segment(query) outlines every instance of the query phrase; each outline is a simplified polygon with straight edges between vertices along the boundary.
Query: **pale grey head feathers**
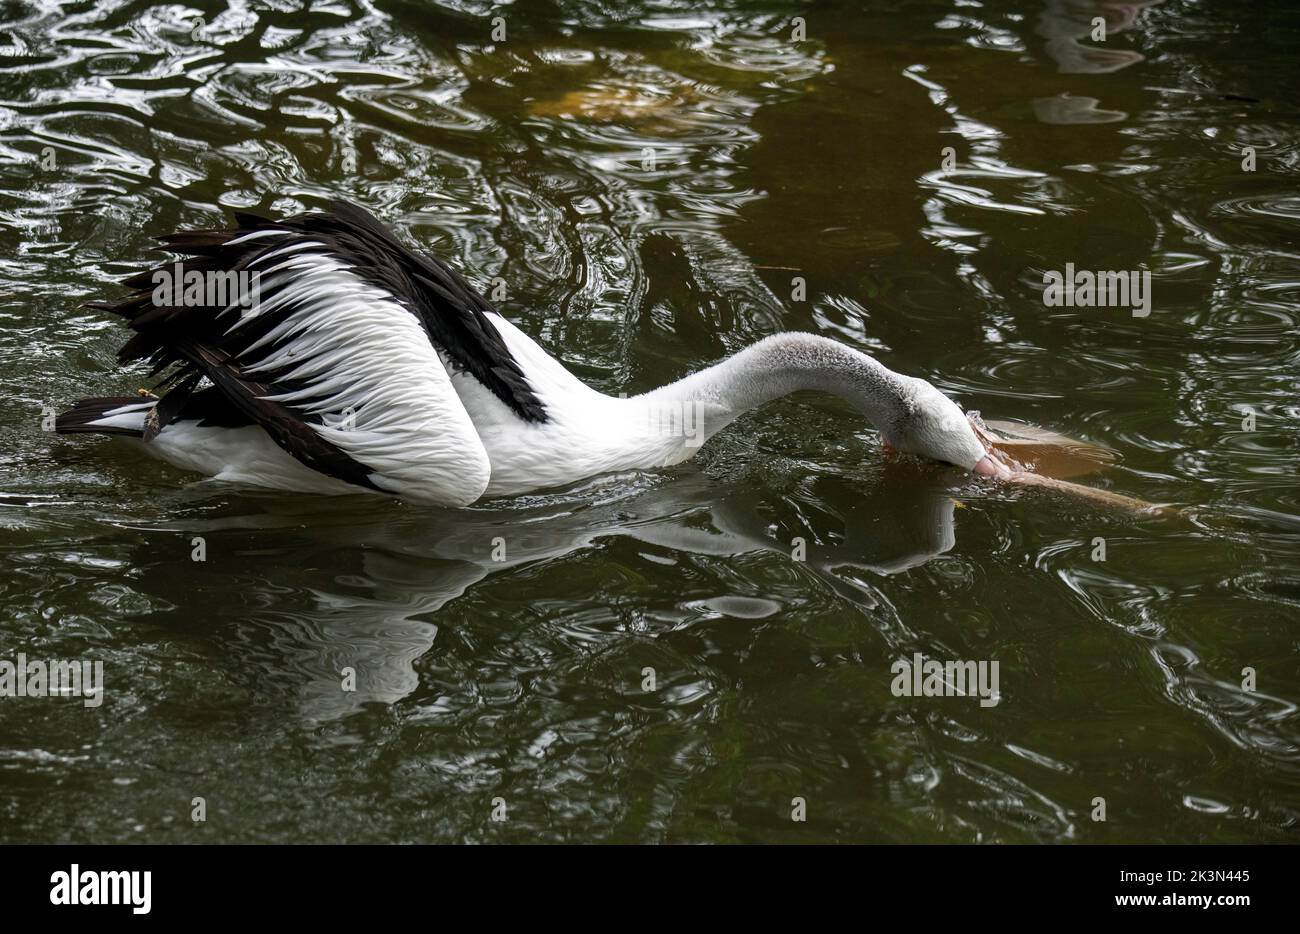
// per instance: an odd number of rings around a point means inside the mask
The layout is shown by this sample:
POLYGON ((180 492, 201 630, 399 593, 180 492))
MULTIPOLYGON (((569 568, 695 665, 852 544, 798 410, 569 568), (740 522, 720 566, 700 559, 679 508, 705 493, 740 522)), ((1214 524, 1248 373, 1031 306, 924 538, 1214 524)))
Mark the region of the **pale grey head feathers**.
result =
POLYGON ((985 458, 987 452, 961 408, 926 380, 906 377, 909 391, 905 416, 884 432, 886 440, 898 450, 972 470, 985 458))

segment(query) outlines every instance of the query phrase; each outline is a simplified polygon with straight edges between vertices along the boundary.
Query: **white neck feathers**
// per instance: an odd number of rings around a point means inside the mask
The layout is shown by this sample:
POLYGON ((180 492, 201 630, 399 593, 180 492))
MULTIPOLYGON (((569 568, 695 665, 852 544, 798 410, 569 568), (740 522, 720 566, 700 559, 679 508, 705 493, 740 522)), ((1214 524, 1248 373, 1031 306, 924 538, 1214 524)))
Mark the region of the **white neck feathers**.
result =
POLYGON ((797 332, 771 336, 710 367, 654 391, 626 400, 646 410, 651 424, 667 425, 675 417, 700 427, 703 441, 745 412, 793 392, 813 389, 842 397, 858 408, 888 438, 912 412, 916 380, 898 374, 862 353, 828 338, 797 332))

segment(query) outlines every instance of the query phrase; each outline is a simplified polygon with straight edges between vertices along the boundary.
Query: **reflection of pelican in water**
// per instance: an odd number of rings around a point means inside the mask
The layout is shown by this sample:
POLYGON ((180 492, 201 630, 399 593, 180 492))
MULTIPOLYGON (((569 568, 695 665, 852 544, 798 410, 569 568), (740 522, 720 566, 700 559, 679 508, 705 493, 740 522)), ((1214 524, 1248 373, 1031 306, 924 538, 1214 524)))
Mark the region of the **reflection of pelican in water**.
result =
MULTIPOLYGON (((446 606, 499 574, 526 580, 534 567, 563 578, 566 559, 619 542, 633 543, 636 552, 669 556, 676 562, 722 559, 734 570, 750 558, 788 562, 790 594, 829 589, 853 606, 874 608, 878 593, 873 578, 911 571, 955 548, 958 519, 950 471, 920 470, 898 459, 885 459, 868 476, 822 474, 813 505, 795 500, 792 512, 775 508, 748 484, 686 468, 666 474, 635 473, 606 476, 545 494, 507 499, 463 509, 411 507, 358 496, 331 500, 263 495, 233 498, 233 511, 212 517, 211 487, 195 486, 185 493, 202 504, 202 518, 168 523, 169 529, 208 541, 203 585, 256 598, 236 618, 215 629, 206 623, 196 637, 217 644, 217 657, 228 660, 230 678, 263 695, 286 690, 305 721, 328 722, 356 712, 366 703, 396 704, 421 687, 417 662, 436 648, 446 606), (253 562, 238 537, 250 531, 259 560, 253 562), (343 671, 355 672, 355 691, 343 690, 343 671), (837 511, 830 503, 852 503, 837 511), (774 511, 790 520, 774 521, 774 511)), ((976 419, 977 431, 991 433, 1005 456, 1064 477, 1093 473, 1114 460, 1107 452, 1021 424, 976 419)), ((177 626, 189 625, 185 608, 195 600, 193 565, 160 564, 155 544, 134 563, 145 570, 143 588, 177 607, 177 626)), ((734 585, 699 596, 724 615, 753 616, 744 605, 780 598, 779 587, 766 577, 761 601, 749 599, 734 585)), ((1096 506, 1113 507, 1113 495, 1049 480, 1039 473, 1018 473, 1008 481, 1079 497, 1096 506)), ((583 589, 604 607, 601 582, 595 579, 583 589)), ((692 594, 666 595, 674 608, 688 606, 692 594)), ((511 616, 500 624, 516 634, 527 622, 511 616)), ((449 682, 445 691, 458 697, 464 686, 449 682)))
POLYGON ((1035 114, 1042 123, 1061 125, 1071 125, 1118 122, 1127 118, 1127 112, 1100 108, 1098 98, 1063 93, 1056 96, 1036 99, 1033 103, 1035 114))
MULTIPOLYGON (((422 685, 417 663, 439 644, 439 611, 491 576, 556 561, 619 540, 635 542, 641 551, 708 560, 768 554, 817 579, 852 603, 869 609, 877 603, 872 577, 907 571, 951 550, 956 540, 955 503, 944 472, 922 472, 894 463, 869 482, 828 479, 852 487, 844 495, 855 507, 810 528, 777 534, 746 485, 688 470, 669 477, 647 475, 606 477, 556 494, 465 510, 392 507, 376 512, 373 502, 355 497, 336 500, 323 512, 316 500, 235 498, 238 514, 176 523, 177 530, 209 540, 205 577, 248 583, 248 553, 217 542, 255 528, 259 549, 283 539, 269 578, 255 589, 280 595, 217 627, 206 626, 196 636, 212 645, 231 679, 264 697, 284 691, 304 722, 330 722, 359 711, 367 703, 395 704, 422 685), (355 669, 355 691, 343 690, 343 669, 355 669)), ((158 563, 156 547, 140 562, 151 569, 138 584, 179 606, 192 601, 192 579, 158 563)), ((707 595, 723 615, 753 613, 734 591, 707 595)), ((457 696, 464 686, 447 684, 446 693, 457 696)), ((183 609, 176 614, 179 627, 188 623, 183 609)), ((521 620, 502 620, 502 626, 522 626, 521 620)))
MULTIPOLYGON (((1045 50, 1058 64, 1059 72, 1071 74, 1101 74, 1115 72, 1145 59, 1141 53, 1130 49, 1105 49, 1083 44, 1078 40, 1093 33, 1096 19, 1101 19, 1107 38, 1132 26, 1140 9, 1162 2, 1162 0, 1141 0, 1123 3, 1110 0, 1048 0, 1046 9, 1040 15, 1037 33, 1047 39, 1045 50)), ((1100 107, 1098 98, 1064 93, 1055 96, 1036 99, 1033 103, 1035 115, 1041 122, 1059 125, 1110 123, 1125 120, 1127 112, 1100 107)))
POLYGON ((1154 5, 1162 0, 1142 0, 1124 3, 1107 0, 1049 0, 1046 9, 1040 16, 1037 32, 1047 40, 1046 51, 1058 64, 1059 72, 1077 74, 1111 73, 1144 60, 1142 53, 1129 49, 1105 49, 1081 44, 1078 40, 1093 33, 1096 19, 1101 19, 1106 38, 1132 26, 1141 8, 1154 5))

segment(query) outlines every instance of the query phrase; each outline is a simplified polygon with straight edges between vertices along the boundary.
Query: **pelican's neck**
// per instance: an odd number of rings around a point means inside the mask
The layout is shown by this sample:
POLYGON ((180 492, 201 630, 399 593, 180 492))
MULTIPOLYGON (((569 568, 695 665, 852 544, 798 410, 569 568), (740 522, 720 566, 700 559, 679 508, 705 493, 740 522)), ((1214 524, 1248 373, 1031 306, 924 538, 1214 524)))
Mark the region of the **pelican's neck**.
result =
POLYGON ((688 425, 695 423, 703 441, 742 414, 765 403, 797 391, 814 390, 836 394, 858 407, 870 422, 888 438, 910 414, 916 381, 891 370, 866 355, 830 339, 805 333, 786 333, 771 336, 715 365, 632 400, 647 406, 650 413, 678 413, 688 425))

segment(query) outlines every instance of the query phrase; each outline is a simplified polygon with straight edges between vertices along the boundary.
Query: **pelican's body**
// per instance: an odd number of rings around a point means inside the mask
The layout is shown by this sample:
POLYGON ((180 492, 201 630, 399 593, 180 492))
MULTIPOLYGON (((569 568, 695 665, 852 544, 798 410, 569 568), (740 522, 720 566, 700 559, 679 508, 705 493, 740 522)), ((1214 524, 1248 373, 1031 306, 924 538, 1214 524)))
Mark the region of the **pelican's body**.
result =
POLYGON ((58 420, 59 432, 98 432, 128 436, 168 463, 218 479, 284 490, 323 493, 374 491, 452 507, 564 484, 606 472, 668 466, 691 458, 705 440, 746 410, 801 388, 833 392, 855 403, 894 447, 989 474, 998 470, 959 408, 925 381, 896 374, 858 351, 814 334, 773 335, 717 365, 657 390, 630 398, 608 397, 583 384, 441 262, 406 250, 380 223, 358 208, 340 204, 330 213, 309 213, 277 222, 242 214, 239 230, 180 233, 164 240, 190 256, 191 273, 252 277, 254 295, 235 298, 167 291, 168 266, 127 281, 138 291, 114 310, 128 317, 137 336, 121 350, 123 360, 150 358, 157 373, 173 366, 163 398, 86 399, 58 420))

